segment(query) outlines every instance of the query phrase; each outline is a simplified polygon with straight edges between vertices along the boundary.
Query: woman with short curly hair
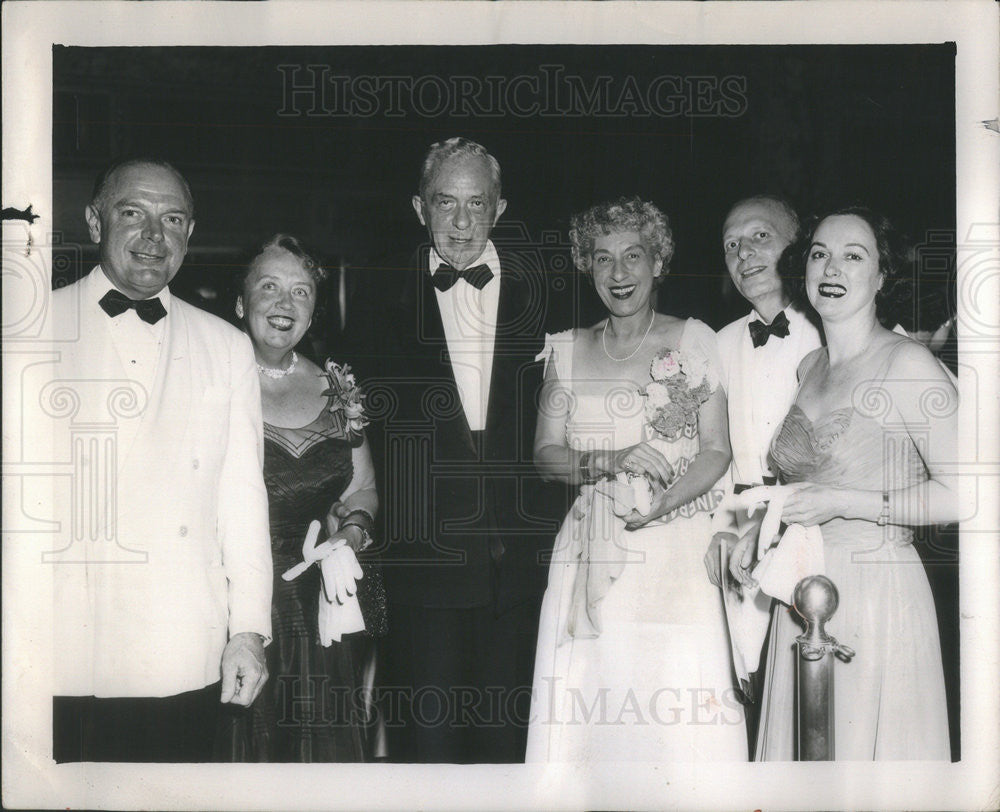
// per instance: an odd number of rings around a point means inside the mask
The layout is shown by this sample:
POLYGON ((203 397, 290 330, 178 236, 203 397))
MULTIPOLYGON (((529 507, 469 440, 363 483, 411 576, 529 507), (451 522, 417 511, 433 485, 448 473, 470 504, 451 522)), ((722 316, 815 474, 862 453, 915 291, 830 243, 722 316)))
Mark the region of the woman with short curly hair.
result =
POLYGON ((547 366, 534 447, 535 462, 543 477, 580 487, 580 494, 557 536, 540 621, 527 757, 529 761, 647 761, 746 760, 744 714, 732 691, 730 653, 719 595, 703 573, 702 557, 711 535, 709 514, 722 496, 716 482, 726 473, 730 458, 725 391, 719 386, 714 332, 702 322, 656 313, 655 289, 667 273, 674 246, 668 219, 654 204, 631 197, 596 205, 572 218, 573 261, 591 280, 608 313, 599 323, 548 337, 547 366))
POLYGON ((662 281, 663 275, 669 271, 669 265, 674 253, 674 245, 672 233, 667 217, 653 204, 634 197, 604 203, 571 217, 569 233, 574 264, 579 270, 588 274, 591 270, 592 253, 596 239, 612 232, 632 231, 638 233, 649 250, 660 259, 663 266, 663 273, 656 277, 658 281, 662 281))

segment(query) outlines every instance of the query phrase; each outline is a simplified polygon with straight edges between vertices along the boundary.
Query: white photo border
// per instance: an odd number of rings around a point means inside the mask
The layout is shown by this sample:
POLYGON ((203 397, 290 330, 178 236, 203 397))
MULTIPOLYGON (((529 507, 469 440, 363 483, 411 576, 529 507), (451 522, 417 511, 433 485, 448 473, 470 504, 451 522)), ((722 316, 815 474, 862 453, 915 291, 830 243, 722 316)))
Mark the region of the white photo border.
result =
MULTIPOLYGON (((3 802, 7 807, 211 809, 578 808, 958 809, 999 807, 1000 717, 998 710, 998 540, 997 485, 1000 474, 997 434, 1000 247, 997 206, 1000 172, 1000 136, 983 125, 998 117, 998 16, 993 2, 648 2, 565 3, 561 2, 163 2, 152 3, 94 2, 8 2, 3 5, 3 205, 31 202, 38 213, 52 212, 52 45, 97 46, 133 45, 562 44, 861 44, 956 42, 956 131, 960 352, 977 376, 962 379, 962 426, 982 426, 982 435, 963 435, 963 459, 970 460, 961 556, 962 758, 960 763, 696 764, 639 764, 521 766, 291 765, 163 765, 55 764, 50 757, 51 591, 35 548, 22 544, 7 519, 25 508, 5 483, 3 554, 3 802), (976 325, 965 330, 970 303, 976 310, 976 325)), ((4 466, 14 466, 7 441, 24 427, 7 423, 18 410, 14 348, 4 345, 4 466)), ((23 295, 16 274, 25 240, 22 223, 4 224, 4 294, 23 295)), ((4 319, 34 305, 4 297, 4 319)), ((51 269, 51 253, 40 243, 35 259, 51 269)), ((45 220, 34 226, 36 237, 45 233, 45 220)))

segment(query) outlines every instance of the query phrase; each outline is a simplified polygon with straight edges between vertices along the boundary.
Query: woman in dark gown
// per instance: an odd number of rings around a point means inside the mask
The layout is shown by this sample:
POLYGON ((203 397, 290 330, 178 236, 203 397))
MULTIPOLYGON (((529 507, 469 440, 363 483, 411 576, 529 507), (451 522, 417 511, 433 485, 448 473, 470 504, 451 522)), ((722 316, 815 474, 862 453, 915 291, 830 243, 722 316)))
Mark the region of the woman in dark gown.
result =
POLYGON ((374 757, 379 719, 371 701, 376 638, 386 633, 385 598, 377 565, 365 559, 371 526, 378 507, 371 457, 364 435, 360 400, 349 372, 328 362, 326 371, 293 351, 310 325, 324 271, 293 236, 277 235, 268 241, 249 265, 235 309, 254 345, 260 379, 264 421, 264 475, 268 493, 274 577, 272 614, 273 638, 266 650, 269 680, 257 701, 248 709, 229 714, 221 743, 224 760, 287 762, 367 761, 374 757), (340 548, 324 560, 300 568, 291 581, 282 576, 303 562, 303 542, 313 521, 326 527, 317 541, 327 540, 340 548), (365 628, 350 625, 350 605, 360 609, 365 628), (350 595, 357 589, 357 605, 350 595))

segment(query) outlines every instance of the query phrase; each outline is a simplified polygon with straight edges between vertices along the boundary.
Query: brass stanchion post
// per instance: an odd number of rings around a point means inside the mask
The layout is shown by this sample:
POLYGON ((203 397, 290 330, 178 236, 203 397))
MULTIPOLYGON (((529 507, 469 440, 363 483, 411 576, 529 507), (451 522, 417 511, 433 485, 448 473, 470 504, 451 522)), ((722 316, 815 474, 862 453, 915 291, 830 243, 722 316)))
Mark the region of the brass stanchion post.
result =
POLYGON ((835 756, 834 725, 834 655, 847 663, 856 654, 853 650, 838 643, 824 628, 826 622, 837 609, 839 598, 835 585, 826 576, 816 575, 804 578, 796 586, 793 597, 794 608, 806 623, 806 632, 797 638, 796 653, 797 759, 801 761, 816 761, 833 760, 835 756))

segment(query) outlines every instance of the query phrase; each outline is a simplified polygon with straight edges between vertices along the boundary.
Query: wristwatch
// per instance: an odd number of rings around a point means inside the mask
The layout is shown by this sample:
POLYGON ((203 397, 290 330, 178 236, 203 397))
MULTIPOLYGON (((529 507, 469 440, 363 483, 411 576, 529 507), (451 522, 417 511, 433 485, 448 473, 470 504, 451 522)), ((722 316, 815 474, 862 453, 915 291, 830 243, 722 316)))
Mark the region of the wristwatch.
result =
POLYGON ((877 525, 883 527, 888 524, 890 516, 889 499, 889 495, 887 491, 882 491, 882 508, 877 520, 877 525))
POLYGON ((373 538, 368 529, 358 522, 350 521, 345 521, 341 523, 340 528, 342 530, 347 527, 356 527, 361 531, 362 539, 361 546, 355 551, 358 552, 365 551, 373 542, 373 538))

